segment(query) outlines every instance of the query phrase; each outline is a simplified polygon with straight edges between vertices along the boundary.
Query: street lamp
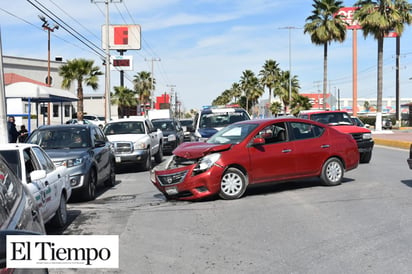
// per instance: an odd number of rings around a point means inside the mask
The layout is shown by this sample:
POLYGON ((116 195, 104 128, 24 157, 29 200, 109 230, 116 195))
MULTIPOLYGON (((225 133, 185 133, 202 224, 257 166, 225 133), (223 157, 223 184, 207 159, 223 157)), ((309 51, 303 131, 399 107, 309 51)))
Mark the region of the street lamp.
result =
MULTIPOLYGON (((48 67, 47 74, 46 83, 50 88, 52 81, 52 80, 50 76, 50 33, 59 28, 59 27, 57 24, 52 27, 51 28, 47 20, 44 16, 40 15, 39 16, 40 20, 43 22, 42 27, 45 31, 46 29, 48 33, 48 67)), ((50 125, 50 101, 48 104, 48 125, 50 125)))

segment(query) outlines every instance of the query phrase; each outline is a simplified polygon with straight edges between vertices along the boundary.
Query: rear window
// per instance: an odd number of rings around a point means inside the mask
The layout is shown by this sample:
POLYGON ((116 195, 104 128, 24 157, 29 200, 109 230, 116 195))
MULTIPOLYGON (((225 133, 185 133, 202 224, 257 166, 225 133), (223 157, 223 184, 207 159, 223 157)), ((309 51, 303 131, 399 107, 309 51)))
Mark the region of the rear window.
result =
POLYGON ((103 131, 105 135, 127 134, 144 134, 145 130, 144 125, 142 121, 128 121, 126 122, 120 122, 110 123, 105 126, 103 131))
POLYGON ((220 112, 202 113, 200 118, 199 127, 200 128, 215 128, 224 127, 230 124, 237 122, 247 120, 251 120, 246 112, 247 111, 234 111, 230 112, 229 111, 225 112, 220 112))

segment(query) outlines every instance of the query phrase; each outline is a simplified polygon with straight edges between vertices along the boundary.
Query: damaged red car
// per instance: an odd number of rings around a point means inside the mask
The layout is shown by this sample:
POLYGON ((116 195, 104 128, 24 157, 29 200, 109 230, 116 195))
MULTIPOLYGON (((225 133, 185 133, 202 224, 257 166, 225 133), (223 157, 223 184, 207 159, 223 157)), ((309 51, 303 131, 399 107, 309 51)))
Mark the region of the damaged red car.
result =
POLYGON ((359 161, 359 154, 356 142, 351 135, 336 130, 323 124, 311 120, 295 118, 276 118, 274 119, 251 120, 234 123, 219 131, 205 142, 187 142, 182 144, 174 150, 171 158, 167 161, 151 170, 151 182, 169 199, 192 200, 201 199, 213 195, 217 195, 223 199, 236 199, 243 196, 248 186, 262 183, 281 182, 318 176, 324 185, 333 186, 340 184, 345 172, 357 168, 359 161))

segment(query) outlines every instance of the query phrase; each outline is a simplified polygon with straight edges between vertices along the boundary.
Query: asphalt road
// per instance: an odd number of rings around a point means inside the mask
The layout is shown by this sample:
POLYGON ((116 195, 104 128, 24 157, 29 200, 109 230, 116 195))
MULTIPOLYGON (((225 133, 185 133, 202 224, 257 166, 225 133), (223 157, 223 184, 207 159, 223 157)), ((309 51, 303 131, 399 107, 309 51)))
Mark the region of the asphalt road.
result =
POLYGON ((71 224, 63 231, 48 230, 52 234, 120 234, 120 269, 115 270, 103 269, 88 270, 74 269, 54 269, 51 273, 241 273, 410 273, 412 268, 412 213, 412 175, 406 163, 407 150, 375 146, 371 164, 362 164, 355 170, 346 173, 344 183, 335 187, 322 187, 318 180, 306 180, 250 189, 243 198, 234 201, 214 200, 199 202, 166 201, 149 182, 149 172, 132 172, 127 168, 117 176, 117 184, 114 188, 101 190, 97 199, 93 202, 69 204, 71 224))

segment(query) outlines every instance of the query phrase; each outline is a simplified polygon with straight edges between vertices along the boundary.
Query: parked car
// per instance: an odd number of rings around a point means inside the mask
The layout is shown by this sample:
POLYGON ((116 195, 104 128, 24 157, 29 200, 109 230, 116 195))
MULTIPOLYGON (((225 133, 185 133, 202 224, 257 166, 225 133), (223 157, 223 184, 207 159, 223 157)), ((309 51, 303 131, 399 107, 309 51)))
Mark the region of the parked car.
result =
POLYGON ((412 169, 412 144, 411 144, 409 152, 409 159, 408 157, 407 162, 408 164, 410 169, 412 169))
POLYGON ((46 232, 39 208, 30 192, 26 187, 19 179, 4 159, 0 155, 0 242, 0 273, 48 273, 47 269, 11 269, 6 267, 6 256, 7 252, 6 247, 6 240, 8 235, 44 235, 46 232))
POLYGON ((152 183, 169 199, 193 200, 217 194, 224 199, 238 199, 245 193, 247 186, 273 182, 280 182, 311 177, 319 177, 324 185, 331 186, 340 184, 345 172, 357 168, 359 161, 359 155, 356 141, 349 135, 317 122, 295 118, 279 118, 273 119, 250 120, 234 123, 222 129, 205 142, 185 142, 175 149, 169 161, 152 169, 150 178, 152 183))
POLYGON ((389 118, 385 118, 383 119, 382 120, 382 129, 392 129, 393 125, 392 120, 389 118))
POLYGON ((73 192, 72 196, 86 200, 93 200, 96 196, 95 190, 97 185, 101 183, 110 187, 115 185, 115 160, 113 148, 111 144, 98 126, 91 124, 77 124, 73 125, 61 125, 45 126, 35 129, 26 142, 36 144, 43 148, 57 166, 66 166, 70 175, 70 182, 73 192))
POLYGON ((184 132, 184 141, 187 142, 194 141, 194 137, 193 132, 194 132, 193 123, 193 119, 181 119, 179 120, 184 132))
POLYGON ((180 124, 179 120, 172 118, 167 118, 163 119, 156 119, 150 120, 155 128, 161 130, 163 134, 163 153, 170 153, 179 145, 184 141, 184 133, 183 129, 180 124))
POLYGON ((104 116, 92 115, 85 115, 84 114, 83 119, 88 121, 102 128, 104 127, 105 123, 105 118, 104 116))
POLYGON ((163 133, 155 128, 148 118, 141 116, 138 117, 125 118, 109 121, 105 126, 103 130, 109 140, 113 143, 114 147, 116 163, 118 165, 126 163, 136 163, 140 165, 143 170, 148 170, 151 168, 152 160, 152 156, 154 156, 156 162, 161 163, 163 159, 163 133))
POLYGON ((351 134, 356 141, 358 145, 358 149, 360 154, 360 163, 369 163, 371 159, 374 143, 371 132, 368 128, 362 127, 357 126, 353 121, 348 113, 344 111, 337 110, 333 111, 325 110, 314 110, 312 111, 303 111, 299 113, 298 117, 301 118, 308 119, 319 122, 334 128, 339 131, 346 133, 351 134))
POLYGON ((235 106, 220 107, 214 106, 207 106, 209 107, 204 107, 201 111, 197 113, 194 119, 194 124, 193 124, 195 140, 198 141, 205 141, 219 130, 228 125, 236 122, 246 120, 250 120, 250 116, 245 109, 235 106))
POLYGON ((70 184, 68 171, 65 166, 56 167, 45 151, 37 145, 33 144, 23 144, 4 144, 0 145, 0 155, 4 157, 9 165, 18 177, 27 187, 33 196, 42 216, 44 222, 49 223, 57 227, 64 227, 67 222, 67 209, 66 204, 71 195, 72 190, 70 184))

